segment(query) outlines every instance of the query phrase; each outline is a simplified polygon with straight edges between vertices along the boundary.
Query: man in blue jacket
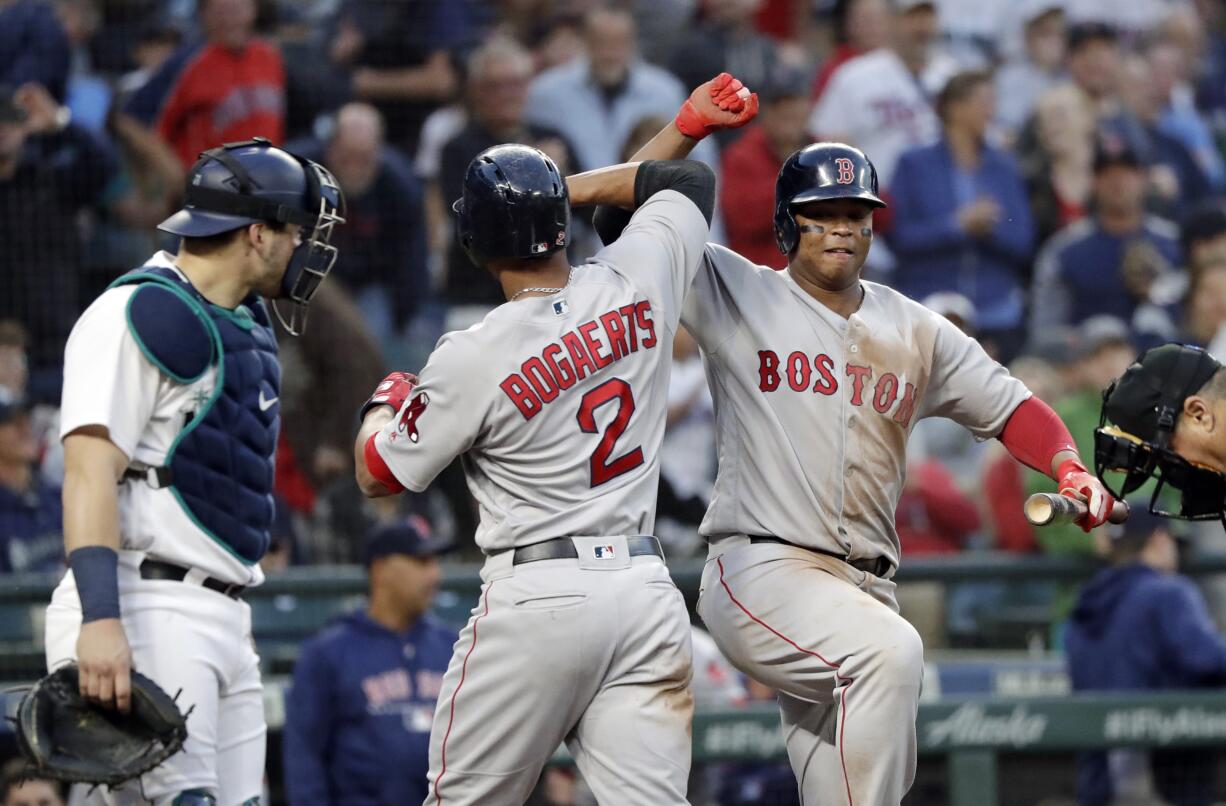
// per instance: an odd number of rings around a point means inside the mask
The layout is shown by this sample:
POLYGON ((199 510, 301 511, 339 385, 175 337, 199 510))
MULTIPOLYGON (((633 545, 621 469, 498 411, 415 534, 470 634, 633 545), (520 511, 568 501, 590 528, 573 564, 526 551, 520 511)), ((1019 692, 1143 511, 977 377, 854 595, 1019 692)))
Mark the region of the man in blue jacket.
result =
POLYGON ((296 806, 400 806, 420 803, 426 798, 429 735, 442 678, 458 634, 428 613, 441 578, 437 555, 450 547, 449 542, 428 536, 419 519, 411 516, 376 529, 365 550, 370 584, 368 605, 324 629, 301 648, 288 698, 283 744, 285 776, 289 803, 296 806))
MULTIPOLYGON (((1180 522, 1159 519, 1143 504, 1134 504, 1128 523, 1108 530, 1110 567, 1097 574, 1081 591, 1066 634, 1066 651, 1073 687, 1076 691, 1189 689, 1222 686, 1226 681, 1226 643, 1216 630, 1200 592, 1187 577, 1176 573, 1179 555, 1176 533, 1180 522)), ((1186 749, 1152 752, 1146 765, 1144 755, 1129 750, 1085 753, 1078 759, 1078 801, 1084 806, 1110 803, 1119 796, 1159 797, 1177 806, 1210 803, 1213 791, 1213 756, 1186 749)))
POLYGON ((1024 283, 1034 243, 1034 231, 1022 177, 1011 156, 989 143, 986 132, 995 114, 995 96, 990 73, 970 70, 951 77, 935 102, 943 131, 937 143, 908 151, 901 156, 889 190, 895 218, 888 239, 898 261, 894 286, 917 301, 939 292, 956 291, 971 300, 975 306, 979 339, 993 356, 1008 362, 1023 344, 1024 283))

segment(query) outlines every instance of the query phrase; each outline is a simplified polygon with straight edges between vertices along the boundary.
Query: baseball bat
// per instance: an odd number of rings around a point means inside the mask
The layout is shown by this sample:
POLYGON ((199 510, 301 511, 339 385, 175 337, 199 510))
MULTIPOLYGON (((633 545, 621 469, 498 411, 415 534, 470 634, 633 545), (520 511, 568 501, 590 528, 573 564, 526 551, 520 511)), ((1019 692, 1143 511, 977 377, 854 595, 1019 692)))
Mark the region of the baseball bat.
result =
MULTIPOLYGON (((1087 512, 1087 506, 1084 502, 1064 495, 1049 493, 1038 493, 1029 497, 1024 506, 1024 512, 1027 519, 1032 525, 1039 526, 1073 522, 1087 512)), ((1116 500, 1108 517, 1110 523, 1119 524, 1128 520, 1129 508, 1126 502, 1116 500)))

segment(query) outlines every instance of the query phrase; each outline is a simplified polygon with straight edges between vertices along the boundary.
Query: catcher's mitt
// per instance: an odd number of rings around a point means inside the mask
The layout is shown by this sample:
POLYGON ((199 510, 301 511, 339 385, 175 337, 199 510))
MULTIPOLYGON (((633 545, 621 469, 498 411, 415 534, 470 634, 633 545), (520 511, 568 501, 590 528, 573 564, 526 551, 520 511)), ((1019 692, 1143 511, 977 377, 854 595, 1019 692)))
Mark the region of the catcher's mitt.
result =
POLYGON ((79 693, 78 666, 71 664, 59 668, 36 683, 21 701, 15 722, 19 749, 29 763, 29 774, 63 781, 117 786, 152 769, 180 750, 187 736, 186 719, 170 696, 151 680, 135 671, 131 672, 131 708, 127 714, 92 703, 79 693))

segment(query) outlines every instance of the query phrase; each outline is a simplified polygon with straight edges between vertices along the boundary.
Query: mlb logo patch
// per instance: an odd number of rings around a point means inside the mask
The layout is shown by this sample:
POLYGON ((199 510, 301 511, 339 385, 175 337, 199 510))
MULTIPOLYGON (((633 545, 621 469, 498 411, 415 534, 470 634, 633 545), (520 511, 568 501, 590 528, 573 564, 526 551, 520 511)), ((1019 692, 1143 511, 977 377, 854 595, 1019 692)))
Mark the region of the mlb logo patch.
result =
POLYGON ((553 302, 553 310, 556 316, 565 316, 569 311, 569 307, 567 302, 564 298, 553 302))
POLYGON ((593 552, 596 559, 607 560, 615 558, 615 547, 612 545, 605 545, 601 546, 593 546, 593 552))

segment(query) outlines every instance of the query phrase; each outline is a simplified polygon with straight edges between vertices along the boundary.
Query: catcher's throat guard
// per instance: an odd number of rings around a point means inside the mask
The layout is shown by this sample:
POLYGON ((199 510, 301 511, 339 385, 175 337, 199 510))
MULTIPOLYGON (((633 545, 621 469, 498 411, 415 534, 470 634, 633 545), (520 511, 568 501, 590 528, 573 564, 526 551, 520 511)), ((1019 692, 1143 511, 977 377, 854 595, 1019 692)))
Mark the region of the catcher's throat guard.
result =
POLYGON ((19 705, 15 722, 18 748, 27 762, 29 775, 73 783, 118 786, 155 768, 182 748, 187 735, 186 716, 171 697, 150 679, 135 671, 131 672, 131 709, 125 714, 89 701, 80 694, 78 667, 74 664, 62 666, 40 680, 26 693, 19 705))

